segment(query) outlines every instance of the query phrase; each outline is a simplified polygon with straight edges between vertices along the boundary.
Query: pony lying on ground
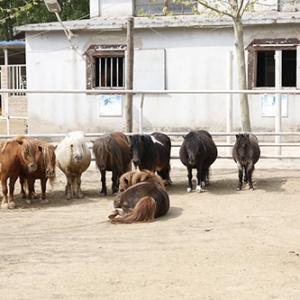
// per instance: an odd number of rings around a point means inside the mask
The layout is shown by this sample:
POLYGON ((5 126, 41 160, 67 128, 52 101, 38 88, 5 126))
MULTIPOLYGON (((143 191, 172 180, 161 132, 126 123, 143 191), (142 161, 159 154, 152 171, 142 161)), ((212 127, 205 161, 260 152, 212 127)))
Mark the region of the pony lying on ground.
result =
POLYGON ((166 134, 155 132, 150 135, 144 135, 136 134, 130 136, 130 154, 132 158, 132 161, 135 167, 141 170, 145 170, 146 169, 157 173, 164 181, 166 185, 171 183, 170 174, 170 164, 171 142, 170 138, 166 134))
POLYGON ((82 173, 86 171, 90 165, 91 159, 91 153, 85 141, 84 133, 81 131, 74 131, 67 134, 63 140, 59 143, 56 149, 56 155, 57 165, 60 170, 65 174, 67 182, 65 191, 67 196, 68 200, 74 197, 80 198, 84 196, 83 195, 81 189, 81 179, 82 173))
POLYGON ((210 133, 204 130, 197 131, 193 131, 189 132, 186 136, 183 136, 184 140, 181 146, 179 151, 180 157, 181 162, 187 167, 188 175, 188 185, 187 192, 191 192, 192 188, 193 188, 192 183, 192 169, 197 169, 197 186, 196 188, 197 192, 200 192, 203 186, 209 184, 209 169, 210 167, 216 159, 218 154, 217 148, 214 142, 210 133))
POLYGON ((55 168, 56 170, 56 162, 55 149, 58 147, 44 141, 37 141, 38 145, 42 148, 42 152, 40 157, 37 163, 37 169, 33 172, 29 173, 27 172, 20 175, 19 179, 21 186, 21 193, 23 196, 23 198, 26 198, 25 185, 28 189, 27 201, 26 199, 27 204, 31 204, 32 196, 36 196, 34 186, 35 180, 40 179, 41 189, 42 193, 41 200, 41 204, 46 204, 49 202, 46 198, 46 186, 48 178, 52 186, 56 176, 55 168))
POLYGON ((129 152, 129 143, 127 137, 123 133, 119 132, 114 132, 110 134, 105 134, 99 138, 94 141, 92 141, 93 145, 93 149, 92 150, 95 157, 96 165, 100 172, 101 176, 102 188, 100 193, 107 196, 106 177, 106 171, 112 171, 112 193, 115 194, 118 192, 118 181, 120 176, 131 169, 131 158, 129 152))
POLYGON ((253 172, 255 168, 254 166, 260 158, 260 149, 257 137, 251 133, 245 133, 241 134, 236 134, 236 141, 233 148, 232 154, 233 158, 237 165, 238 171, 239 182, 236 191, 240 191, 242 187, 242 183, 243 175, 244 173, 244 181, 245 183, 249 182, 249 189, 254 190, 252 179, 253 172))
POLYGON ((16 181, 20 175, 29 173, 33 172, 37 169, 39 160, 41 155, 42 150, 35 139, 23 136, 18 136, 12 139, 9 139, 2 143, 0 147, 0 165, 2 192, 3 193, 2 206, 3 209, 14 208, 15 204, 13 195, 16 181), (8 193, 7 182, 9 178, 9 200, 7 197, 8 193))
MULTIPOLYGON (((114 200, 114 207, 117 209, 109 215, 112 223, 126 223, 149 222, 154 221, 157 217, 165 215, 168 211, 170 205, 168 193, 167 193, 161 178, 153 172, 150 172, 145 176, 144 172, 139 172, 140 175, 135 177, 136 183, 127 187, 123 192, 119 192, 114 200), (148 177, 145 181, 140 181, 141 179, 148 177)), ((133 178, 132 171, 131 173, 130 177, 133 178)), ((126 177, 126 173, 122 176, 126 177)))

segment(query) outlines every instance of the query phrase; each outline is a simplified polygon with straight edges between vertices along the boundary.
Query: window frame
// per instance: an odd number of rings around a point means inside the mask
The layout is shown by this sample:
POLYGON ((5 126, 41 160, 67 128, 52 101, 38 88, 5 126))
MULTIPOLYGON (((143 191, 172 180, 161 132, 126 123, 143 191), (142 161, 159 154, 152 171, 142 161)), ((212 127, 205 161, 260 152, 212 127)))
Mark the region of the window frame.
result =
POLYGON ((86 89, 89 90, 125 90, 125 53, 127 46, 123 44, 118 45, 92 45, 86 50, 84 54, 86 57, 86 89), (123 57, 123 86, 121 87, 114 86, 106 87, 100 86, 96 86, 95 82, 96 80, 96 69, 95 62, 97 58, 113 58, 115 57, 123 57))
POLYGON ((299 46, 300 42, 297 38, 287 38, 289 39, 282 38, 276 39, 255 39, 245 48, 248 52, 248 90, 256 89, 273 88, 275 87, 256 87, 257 75, 257 52, 260 51, 294 50, 296 50, 296 84, 291 88, 297 88, 297 82, 298 82, 297 78, 298 76, 297 71, 297 67, 299 63, 297 60, 297 47, 299 46))
MULTIPOLYGON (((171 0, 160 0, 164 3, 163 4, 161 3, 153 2, 153 0, 148 0, 148 3, 142 4, 138 4, 137 1, 139 0, 135 0, 134 3, 134 10, 135 16, 139 16, 138 11, 144 6, 148 6, 149 9, 143 13, 147 14, 159 16, 163 16, 168 14, 168 11, 163 12, 163 10, 166 5, 165 6, 165 1, 167 1, 167 7, 169 7, 169 5, 176 5, 176 3, 172 3, 171 0), (162 8, 160 9, 161 13, 153 13, 152 10, 153 7, 162 8), (142 7, 141 8, 137 8, 140 7, 142 7)), ((177 3, 177 5, 181 5, 181 12, 179 12, 169 11, 173 13, 173 15, 190 15, 194 14, 192 11, 192 6, 186 6, 182 3, 177 3), (185 13, 185 8, 188 8, 188 11, 186 12, 185 13), (190 8, 190 12, 189 10, 190 8)))

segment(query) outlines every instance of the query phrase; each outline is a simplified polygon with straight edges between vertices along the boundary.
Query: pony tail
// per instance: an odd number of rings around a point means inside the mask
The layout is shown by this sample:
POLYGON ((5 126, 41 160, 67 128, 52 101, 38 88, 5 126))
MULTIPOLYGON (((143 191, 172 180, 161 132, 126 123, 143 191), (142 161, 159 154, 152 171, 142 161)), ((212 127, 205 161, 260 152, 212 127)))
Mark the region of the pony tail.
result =
POLYGON ((151 197, 149 196, 145 196, 138 202, 132 211, 128 215, 123 218, 116 218, 111 220, 111 223, 115 224, 119 223, 126 224, 139 223, 152 222, 155 220, 156 204, 155 200, 151 197))

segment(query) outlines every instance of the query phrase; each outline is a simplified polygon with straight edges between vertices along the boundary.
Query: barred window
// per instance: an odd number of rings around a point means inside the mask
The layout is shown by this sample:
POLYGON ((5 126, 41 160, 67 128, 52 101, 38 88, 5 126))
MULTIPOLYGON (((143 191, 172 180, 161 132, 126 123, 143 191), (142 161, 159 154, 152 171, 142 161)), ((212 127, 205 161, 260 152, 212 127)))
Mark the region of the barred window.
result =
POLYGON ((125 89, 125 45, 107 45, 103 46, 96 45, 92 45, 85 53, 87 66, 86 70, 87 74, 87 89, 125 89))

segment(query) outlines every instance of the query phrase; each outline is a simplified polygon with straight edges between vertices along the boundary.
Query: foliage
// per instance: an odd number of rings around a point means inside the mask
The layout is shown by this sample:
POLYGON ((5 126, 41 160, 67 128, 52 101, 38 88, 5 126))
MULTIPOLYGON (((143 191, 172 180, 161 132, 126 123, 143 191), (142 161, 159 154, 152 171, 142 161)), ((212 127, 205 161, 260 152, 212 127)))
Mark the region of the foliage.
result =
MULTIPOLYGON (((14 27, 34 23, 57 22, 57 19, 54 13, 49 13, 43 0, 0 0, 0 40, 12 40, 16 34, 14 27)), ((58 0, 61 7, 60 17, 63 21, 70 20, 84 19, 89 18, 89 0, 58 0)))

